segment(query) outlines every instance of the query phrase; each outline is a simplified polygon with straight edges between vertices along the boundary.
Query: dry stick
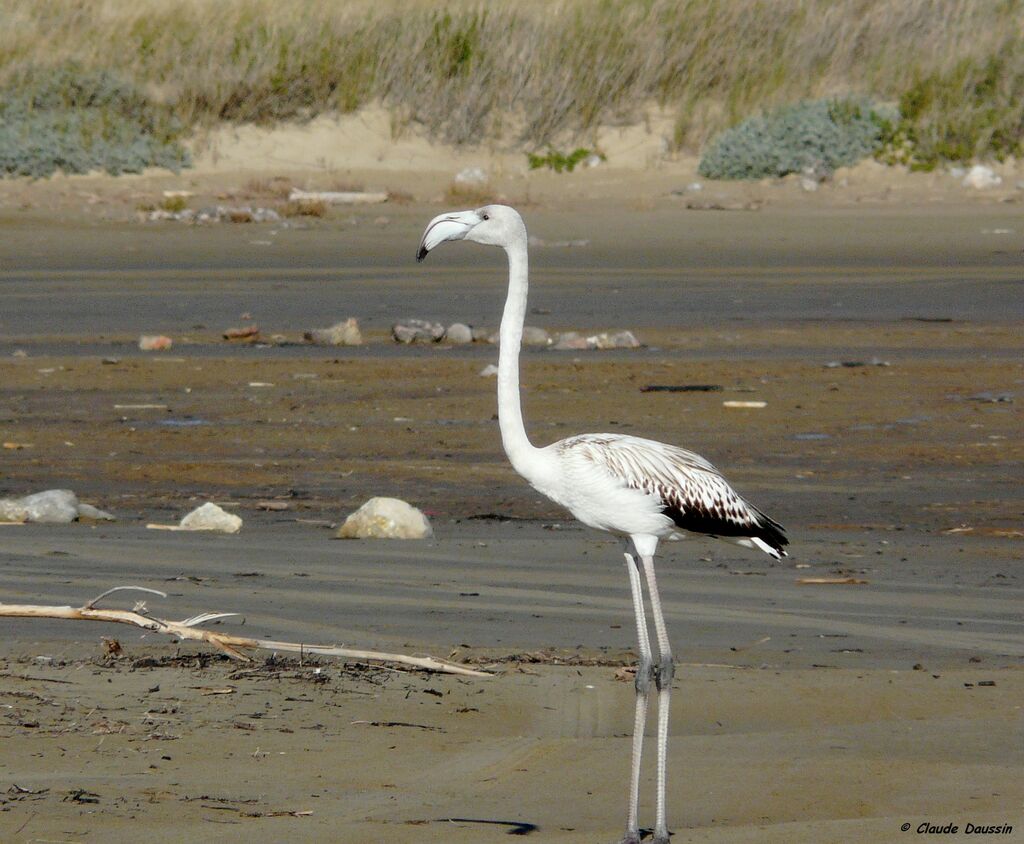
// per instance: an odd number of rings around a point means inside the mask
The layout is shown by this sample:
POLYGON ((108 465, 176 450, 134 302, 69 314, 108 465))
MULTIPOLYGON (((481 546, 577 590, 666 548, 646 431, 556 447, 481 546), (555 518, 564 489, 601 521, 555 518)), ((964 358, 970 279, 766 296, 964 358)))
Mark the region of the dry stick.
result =
POLYGON ((0 604, 0 617, 28 617, 99 621, 129 624, 148 630, 185 639, 204 641, 239 661, 251 661, 244 649, 258 649, 406 664, 430 671, 478 677, 488 677, 493 675, 441 659, 328 646, 255 639, 198 629, 198 625, 216 619, 237 615, 237 613, 203 613, 181 621, 168 621, 148 615, 144 602, 137 602, 133 611, 95 608, 99 600, 112 592, 133 589, 154 593, 166 597, 164 593, 140 587, 115 587, 80 607, 63 606, 0 604))

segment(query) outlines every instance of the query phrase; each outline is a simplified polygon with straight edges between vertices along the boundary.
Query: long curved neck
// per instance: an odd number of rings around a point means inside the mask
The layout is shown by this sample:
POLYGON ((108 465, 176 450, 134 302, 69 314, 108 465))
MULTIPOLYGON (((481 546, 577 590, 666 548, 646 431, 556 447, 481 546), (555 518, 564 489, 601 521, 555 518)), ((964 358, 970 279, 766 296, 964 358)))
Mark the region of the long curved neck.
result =
POLYGON ((519 380, 519 360, 528 293, 528 262, 526 229, 505 247, 509 264, 509 288, 499 332, 500 345, 497 382, 499 423, 504 449, 514 469, 531 481, 542 468, 539 464, 538 450, 531 443, 525 430, 521 406, 519 380))

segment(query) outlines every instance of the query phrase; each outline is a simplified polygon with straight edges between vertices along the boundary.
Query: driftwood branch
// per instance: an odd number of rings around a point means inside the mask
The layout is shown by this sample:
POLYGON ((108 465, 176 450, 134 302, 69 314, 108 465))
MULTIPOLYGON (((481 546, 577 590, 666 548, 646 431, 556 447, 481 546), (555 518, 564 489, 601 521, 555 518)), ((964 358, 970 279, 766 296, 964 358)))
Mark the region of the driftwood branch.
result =
POLYGON ((133 610, 100 609, 95 606, 101 599, 116 591, 137 590, 163 595, 159 592, 141 587, 115 587, 79 607, 65 606, 0 604, 0 617, 27 617, 98 621, 129 624, 154 632, 204 642, 240 661, 251 661, 245 651, 257 649, 403 664, 429 671, 487 678, 492 675, 450 661, 427 656, 421 657, 383 652, 249 638, 201 629, 199 625, 238 613, 203 613, 181 621, 169 621, 150 615, 143 602, 138 602, 133 610))

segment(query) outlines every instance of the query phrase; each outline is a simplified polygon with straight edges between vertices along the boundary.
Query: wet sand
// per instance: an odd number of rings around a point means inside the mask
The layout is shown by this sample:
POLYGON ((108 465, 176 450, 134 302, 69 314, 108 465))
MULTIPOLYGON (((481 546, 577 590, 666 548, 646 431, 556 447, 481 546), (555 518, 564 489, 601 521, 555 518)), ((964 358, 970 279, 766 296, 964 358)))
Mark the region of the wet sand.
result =
MULTIPOLYGON (((615 674, 632 661, 632 618, 618 544, 575 525, 516 478, 499 451, 492 381, 477 375, 496 349, 397 348, 385 335, 393 318, 409 315, 496 325, 503 295, 500 253, 450 246, 417 267, 411 258, 423 224, 439 207, 409 205, 323 220, 295 229, 6 220, 0 274, 0 440, 26 446, 1 452, 0 496, 60 486, 119 516, 115 525, 0 526, 0 601, 74 605, 123 582, 169 591, 149 609, 171 619, 210 609, 243 613, 222 626, 247 635, 439 654, 491 666, 497 676, 482 682, 333 663, 238 666, 174 645, 125 627, 0 619, 0 785, 0 840, 152 840, 500 841, 511 826, 438 822, 450 817, 535 823, 537 841, 614 841, 621 828, 632 716, 632 687, 615 674), (428 512, 437 537, 414 543, 332 541, 330 527, 371 495, 398 495, 428 512), (145 530, 146 522, 171 522, 209 498, 246 519, 240 536, 185 536, 145 530), (355 350, 299 346, 300 331, 358 315, 369 343, 355 350), (244 313, 291 345, 235 348, 219 338, 244 313), (175 348, 157 356, 133 347, 138 333, 170 333, 175 348), (123 657, 103 657, 100 636, 118 639, 123 657)), ((589 239, 587 246, 534 248, 530 323, 554 329, 633 328, 648 346, 635 352, 524 353, 525 406, 532 435, 542 443, 579 431, 624 431, 677 442, 709 456, 737 487, 789 528, 794 556, 780 564, 704 539, 664 547, 661 582, 680 667, 673 712, 670 817, 678 841, 900 841, 902 822, 1024 823, 1022 778, 1021 464, 1021 236, 1012 207, 687 212, 668 204, 625 216, 608 207, 529 210, 531 232, 547 241, 589 239), (714 384, 720 392, 641 392, 649 384, 714 384), (798 585, 800 577, 854 577, 864 585, 798 585), (767 401, 763 410, 725 409, 733 399, 767 401)))

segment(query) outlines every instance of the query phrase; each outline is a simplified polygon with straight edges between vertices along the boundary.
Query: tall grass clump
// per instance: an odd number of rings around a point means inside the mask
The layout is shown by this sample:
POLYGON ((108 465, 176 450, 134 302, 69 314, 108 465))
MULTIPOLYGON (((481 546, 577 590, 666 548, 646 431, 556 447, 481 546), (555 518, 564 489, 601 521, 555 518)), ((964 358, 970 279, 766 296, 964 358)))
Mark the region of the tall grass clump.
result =
POLYGON ((268 122, 301 119, 381 104, 390 111, 395 132, 420 126, 429 136, 452 143, 497 145, 532 150, 592 145, 595 127, 636 121, 652 103, 677 114, 674 143, 695 150, 721 130, 782 105, 864 92, 881 101, 897 101, 917 84, 927 103, 903 112, 918 146, 977 156, 1018 142, 1021 97, 1014 98, 1024 54, 1019 32, 1024 0, 759 0, 748 2, 716 0, 449 0, 444 6, 424 0, 291 0, 0 0, 0 88, 16 79, 19 68, 59 66, 73 60, 85 72, 104 72, 131 82, 150 102, 164 104, 189 128, 225 121, 268 122), (963 127, 956 91, 977 97, 963 127), (994 60, 1002 76, 986 90, 986 73, 994 60), (996 129, 963 134, 986 121, 996 129))
POLYGON ((807 170, 830 173, 838 167, 851 165, 875 153, 884 143, 883 128, 891 125, 897 117, 889 110, 878 107, 863 99, 824 99, 784 106, 748 119, 718 135, 707 147, 697 169, 702 176, 717 179, 753 179, 782 176, 807 170))
POLYGON ((155 166, 177 170, 188 163, 188 154, 179 141, 182 129, 176 117, 167 108, 156 106, 132 87, 104 69, 86 70, 74 63, 54 67, 32 68, 11 79, 0 93, 0 175, 46 177, 59 170, 69 173, 83 173, 98 169, 116 175, 155 166))

